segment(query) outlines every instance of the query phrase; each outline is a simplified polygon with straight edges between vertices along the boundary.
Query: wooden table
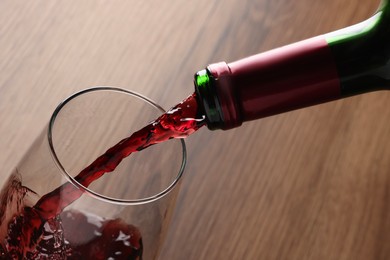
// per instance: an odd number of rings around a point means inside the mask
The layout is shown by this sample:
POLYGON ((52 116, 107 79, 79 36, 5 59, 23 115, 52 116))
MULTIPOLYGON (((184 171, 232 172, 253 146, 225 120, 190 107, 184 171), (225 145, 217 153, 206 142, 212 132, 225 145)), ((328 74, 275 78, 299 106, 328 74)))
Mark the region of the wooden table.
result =
MULTIPOLYGON (((161 259, 390 259, 390 93, 378 92, 288 113, 248 123, 235 130, 213 132, 203 129, 187 140, 189 160, 176 209, 161 259)), ((77 90, 96 85, 111 85, 133 90, 148 96, 167 108, 176 103, 193 91, 192 78, 194 72, 213 62, 233 60, 347 26, 368 18, 379 4, 377 0, 330 0, 324 1, 302 0, 159 1, 38 1, 6 0, 0 2, 0 161, 3 181, 42 129, 58 102, 77 90)))

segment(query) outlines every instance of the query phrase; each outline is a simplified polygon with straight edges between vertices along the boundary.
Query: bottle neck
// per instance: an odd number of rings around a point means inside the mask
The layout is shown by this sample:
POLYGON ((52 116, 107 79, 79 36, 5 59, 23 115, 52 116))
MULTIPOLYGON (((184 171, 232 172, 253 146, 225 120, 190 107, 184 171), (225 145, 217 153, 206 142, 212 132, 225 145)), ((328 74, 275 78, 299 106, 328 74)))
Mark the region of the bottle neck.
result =
POLYGON ((229 129, 240 126, 243 122, 277 114, 375 90, 389 89, 390 83, 390 10, 388 1, 383 1, 380 9, 374 16, 359 24, 337 31, 276 49, 227 64, 223 62, 209 65, 206 69, 199 72, 195 75, 195 89, 200 103, 207 120, 207 124, 210 129, 229 129))

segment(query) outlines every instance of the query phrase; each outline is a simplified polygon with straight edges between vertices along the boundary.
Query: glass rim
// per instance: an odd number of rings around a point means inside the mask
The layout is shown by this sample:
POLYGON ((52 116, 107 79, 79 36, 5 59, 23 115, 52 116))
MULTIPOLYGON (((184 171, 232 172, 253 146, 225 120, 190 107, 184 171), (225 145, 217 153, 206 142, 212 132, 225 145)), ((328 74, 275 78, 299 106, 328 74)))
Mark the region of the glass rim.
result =
POLYGON ((65 99, 61 102, 59 104, 54 111, 50 119, 48 128, 47 135, 51 155, 56 165, 67 180, 85 193, 95 198, 105 202, 122 205, 137 205, 149 203, 157 200, 168 194, 178 183, 183 175, 187 160, 187 155, 185 142, 183 139, 179 139, 182 149, 182 162, 178 173, 170 185, 160 192, 148 197, 137 199, 120 199, 107 196, 101 194, 92 190, 78 182, 73 176, 71 176, 63 166, 58 157, 55 150, 52 138, 52 130, 58 115, 62 108, 69 102, 80 95, 97 91, 110 91, 122 93, 139 99, 146 102, 163 113, 166 112, 162 107, 152 100, 136 92, 117 87, 107 86, 96 86, 76 92, 65 99))

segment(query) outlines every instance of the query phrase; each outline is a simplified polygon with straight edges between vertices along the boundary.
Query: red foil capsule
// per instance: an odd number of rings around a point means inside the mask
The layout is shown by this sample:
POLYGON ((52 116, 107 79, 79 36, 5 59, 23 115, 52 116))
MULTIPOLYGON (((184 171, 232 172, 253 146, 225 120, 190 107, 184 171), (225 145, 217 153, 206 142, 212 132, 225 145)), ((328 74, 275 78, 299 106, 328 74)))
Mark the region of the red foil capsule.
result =
POLYGON ((212 82, 209 86, 216 89, 211 92, 216 94, 222 121, 212 128, 230 129, 239 126, 243 122, 273 115, 341 98, 340 89, 340 82, 334 58, 330 49, 324 37, 317 37, 299 42, 249 57, 228 64, 223 62, 210 65, 207 69, 212 82))

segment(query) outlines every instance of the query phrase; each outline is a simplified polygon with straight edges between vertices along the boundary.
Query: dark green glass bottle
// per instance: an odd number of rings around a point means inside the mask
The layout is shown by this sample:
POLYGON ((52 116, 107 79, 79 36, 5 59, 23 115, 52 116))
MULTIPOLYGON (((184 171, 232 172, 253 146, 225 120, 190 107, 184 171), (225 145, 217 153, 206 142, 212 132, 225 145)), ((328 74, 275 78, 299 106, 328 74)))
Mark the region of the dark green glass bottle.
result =
POLYGON ((210 129, 229 129, 239 126, 244 122, 334 100, 372 91, 390 89, 390 9, 389 0, 384 0, 381 4, 379 9, 372 17, 361 23, 330 33, 279 48, 229 63, 222 62, 209 65, 206 69, 195 74, 195 88, 199 101, 207 120, 207 124, 210 129))

